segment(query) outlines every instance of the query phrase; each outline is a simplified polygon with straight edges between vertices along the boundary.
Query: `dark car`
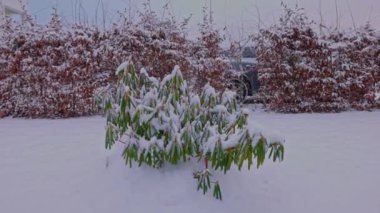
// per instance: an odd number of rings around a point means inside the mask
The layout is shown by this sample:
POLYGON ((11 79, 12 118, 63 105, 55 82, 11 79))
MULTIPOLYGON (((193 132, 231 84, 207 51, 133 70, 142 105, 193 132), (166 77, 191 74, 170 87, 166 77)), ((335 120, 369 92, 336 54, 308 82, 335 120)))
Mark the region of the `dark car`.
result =
POLYGON ((230 62, 234 74, 230 81, 229 88, 237 93, 237 97, 238 101, 242 102, 246 102, 249 98, 255 95, 258 91, 260 87, 260 83, 258 80, 258 73, 256 67, 256 62, 254 58, 244 58, 239 62, 230 62))

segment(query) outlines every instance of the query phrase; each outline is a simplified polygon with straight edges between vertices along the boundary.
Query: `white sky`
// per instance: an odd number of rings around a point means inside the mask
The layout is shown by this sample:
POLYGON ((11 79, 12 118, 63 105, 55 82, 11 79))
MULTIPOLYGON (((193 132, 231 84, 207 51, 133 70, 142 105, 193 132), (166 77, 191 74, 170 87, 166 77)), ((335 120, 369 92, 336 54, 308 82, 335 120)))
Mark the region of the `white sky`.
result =
MULTIPOLYGON (((281 0, 212 0, 212 7, 216 24, 221 28, 227 26, 228 30, 234 32, 234 37, 239 37, 257 29, 258 19, 258 15, 257 10, 259 10, 262 22, 261 26, 269 26, 278 18, 282 11, 280 6, 281 0)), ((54 6, 58 8, 60 14, 69 22, 79 15, 79 5, 82 4, 81 15, 87 14, 88 20, 91 24, 95 24, 95 17, 96 5, 101 0, 29 0, 29 9, 31 14, 36 17, 39 22, 46 23, 50 16, 51 10, 54 6)), ((341 28, 353 27, 353 22, 350 13, 351 8, 353 18, 357 26, 362 25, 368 21, 376 28, 380 28, 380 0, 336 0, 338 7, 338 15, 341 28)), ((322 13, 324 25, 336 27, 336 19, 335 0, 282 0, 289 5, 294 6, 297 2, 300 6, 305 8, 309 16, 317 22, 320 23, 320 13, 322 13)), ((204 0, 151 0, 152 9, 162 12, 162 6, 167 2, 169 2, 171 12, 178 18, 186 17, 192 13, 192 27, 196 27, 195 23, 201 19, 202 15, 202 7, 206 1, 204 0)), ((131 1, 132 11, 135 11, 145 0, 103 0, 105 8, 107 21, 112 22, 116 17, 116 10, 123 10, 129 6, 131 1)), ((100 22, 101 12, 99 8, 98 23, 100 22)))

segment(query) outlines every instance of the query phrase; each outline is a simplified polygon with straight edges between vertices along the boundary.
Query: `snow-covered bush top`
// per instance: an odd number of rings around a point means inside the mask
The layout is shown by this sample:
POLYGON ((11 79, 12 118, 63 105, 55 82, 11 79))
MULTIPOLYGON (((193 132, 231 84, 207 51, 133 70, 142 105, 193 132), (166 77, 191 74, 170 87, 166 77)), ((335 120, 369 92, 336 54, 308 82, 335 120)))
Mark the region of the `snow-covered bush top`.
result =
MULTIPOLYGON (((265 137, 264 133, 257 128, 247 125, 247 119, 250 111, 238 109, 234 94, 230 91, 225 91, 221 96, 210 85, 206 85, 199 95, 189 91, 188 86, 177 65, 171 73, 161 80, 149 76, 144 69, 137 73, 132 63, 124 63, 117 71, 119 78, 116 89, 111 87, 98 91, 98 99, 107 116, 106 148, 110 148, 117 142, 123 143, 125 147, 123 154, 126 163, 132 166, 132 160, 140 165, 144 164, 158 169, 165 163, 176 164, 187 161, 192 158, 197 158, 205 163, 205 170, 194 173, 194 177, 198 180, 198 189, 202 189, 205 194, 211 186, 209 169, 220 170, 227 172, 234 163, 240 170, 246 161, 249 170, 255 157, 257 167, 263 164, 267 151, 270 151, 269 157, 275 161, 284 159, 284 148, 282 144, 283 139, 265 137)), ((221 193, 218 182, 214 181, 214 197, 221 199, 221 193)))

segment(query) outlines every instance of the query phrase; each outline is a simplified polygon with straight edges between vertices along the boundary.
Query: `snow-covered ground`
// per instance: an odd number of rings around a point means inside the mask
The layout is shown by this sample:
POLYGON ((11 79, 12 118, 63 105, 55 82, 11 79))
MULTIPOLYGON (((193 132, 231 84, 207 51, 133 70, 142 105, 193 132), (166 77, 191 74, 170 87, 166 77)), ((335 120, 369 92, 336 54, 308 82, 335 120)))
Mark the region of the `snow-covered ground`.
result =
POLYGON ((119 150, 108 151, 104 150, 104 118, 96 117, 61 120, 42 120, 6 119, 0 120, 0 212, 9 213, 33 212, 38 213, 95 213, 182 212, 237 212, 284 213, 309 212, 380 213, 380 111, 373 112, 348 112, 337 114, 282 114, 255 112, 252 117, 264 126, 281 134, 286 138, 286 153, 284 163, 274 163, 267 161, 260 170, 244 171, 240 173, 234 168, 228 175, 215 174, 222 184, 223 202, 216 200, 209 194, 205 196, 196 191, 196 181, 191 177, 196 165, 186 164, 177 168, 169 167, 159 170, 144 167, 130 169, 123 165, 119 150))

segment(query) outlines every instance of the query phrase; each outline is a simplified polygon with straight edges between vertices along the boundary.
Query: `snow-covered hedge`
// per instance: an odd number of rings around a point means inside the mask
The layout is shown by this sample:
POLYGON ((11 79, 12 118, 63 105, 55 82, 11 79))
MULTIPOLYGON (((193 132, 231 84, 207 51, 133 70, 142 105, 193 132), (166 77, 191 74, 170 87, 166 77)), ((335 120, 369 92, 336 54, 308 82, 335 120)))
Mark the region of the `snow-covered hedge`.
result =
POLYGON ((329 62, 334 72, 334 80, 335 78, 338 85, 337 91, 338 96, 342 98, 346 107, 361 109, 365 109, 380 108, 380 101, 375 97, 380 91, 380 32, 377 32, 367 25, 352 32, 341 32, 333 31, 324 38, 321 39, 326 43, 331 53, 329 62))
POLYGON ((323 37, 314 32, 312 25, 301 9, 297 8, 293 10, 285 7, 285 15, 280 19, 280 23, 260 32, 256 39, 257 47, 259 78, 261 82, 261 94, 268 107, 277 111, 288 112, 323 112, 338 111, 350 109, 372 109, 380 106, 379 102, 376 98, 380 82, 380 35, 368 27, 357 29, 354 33, 333 31, 326 33, 323 37))
POLYGON ((191 87, 196 90, 200 88, 208 82, 219 89, 223 89, 224 83, 224 73, 228 68, 224 60, 220 59, 219 34, 205 23, 201 29, 202 33, 197 41, 191 41, 186 38, 184 27, 186 23, 178 23, 171 19, 163 20, 153 12, 149 10, 141 12, 141 18, 133 22, 127 19, 125 14, 120 14, 120 20, 107 29, 101 30, 95 27, 80 25, 63 26, 56 11, 52 15, 51 22, 46 26, 37 25, 32 19, 27 17, 22 24, 14 24, 9 21, 0 28, 2 35, 0 39, 0 117, 7 115, 27 117, 66 117, 86 115, 97 111, 93 104, 92 99, 94 89, 115 82, 116 78, 114 71, 120 63, 130 58, 140 63, 136 64, 137 68, 145 67, 152 76, 162 78, 177 64, 186 71, 183 76, 189 81, 191 87))
POLYGON ((119 79, 116 87, 112 86, 98 91, 98 100, 107 116, 106 148, 112 148, 114 144, 118 142, 124 144, 123 158, 131 167, 134 162, 139 166, 143 164, 155 168, 161 168, 165 163, 176 164, 196 159, 204 164, 204 169, 194 173, 194 178, 197 179, 198 189, 205 193, 213 187, 213 194, 215 198, 222 199, 221 189, 217 180, 211 181, 211 170, 219 170, 225 173, 235 164, 239 170, 245 165, 250 169, 255 158, 257 168, 263 164, 268 152, 273 161, 284 159, 284 147, 281 138, 269 137, 258 128, 248 123, 249 111, 238 109, 234 92, 226 91, 221 95, 217 93, 213 87, 207 84, 199 95, 191 92, 178 66, 162 80, 152 77, 143 69, 138 73, 132 64, 126 63, 118 67, 117 74, 119 79))

